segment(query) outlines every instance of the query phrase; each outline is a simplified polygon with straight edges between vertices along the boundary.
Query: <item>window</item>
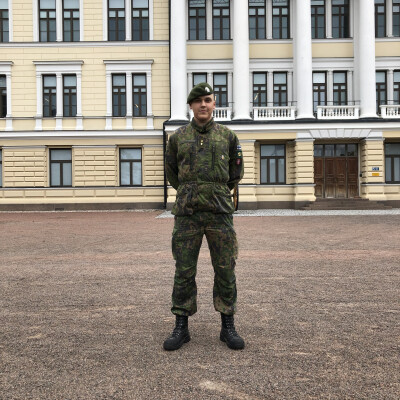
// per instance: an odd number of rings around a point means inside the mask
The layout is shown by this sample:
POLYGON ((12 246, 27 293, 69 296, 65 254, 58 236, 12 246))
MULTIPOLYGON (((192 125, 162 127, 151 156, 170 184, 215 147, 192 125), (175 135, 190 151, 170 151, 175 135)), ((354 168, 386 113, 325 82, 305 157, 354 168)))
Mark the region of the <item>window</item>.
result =
POLYGON ((379 38, 387 36, 386 35, 386 11, 385 0, 375 0, 375 37, 379 38))
POLYGON ((274 84, 273 89, 273 102, 274 106, 287 106, 287 76, 286 72, 274 72, 273 77, 274 84))
POLYGON ((377 108, 377 112, 379 115, 380 111, 379 105, 388 104, 386 103, 387 97, 387 89, 386 76, 386 72, 384 71, 378 71, 380 72, 376 72, 376 94, 377 108))
POLYGON ((336 105, 347 105, 347 76, 346 72, 334 72, 333 75, 333 104, 336 105))
POLYGON ((43 117, 55 117, 56 115, 56 75, 44 75, 43 78, 43 117))
POLYGON ((311 12, 312 34, 312 39, 318 39, 325 38, 325 0, 311 0, 311 12))
POLYGON ((63 78, 63 117, 75 117, 77 113, 77 86, 76 88, 77 82, 75 75, 64 75, 63 78))
POLYGON ((349 0, 332 0, 332 38, 349 38, 349 0))
POLYGON ((320 144, 314 145, 314 157, 356 157, 358 153, 358 149, 357 144, 320 144))
POLYGON ((108 0, 108 41, 120 41, 125 40, 125 0, 108 0))
POLYGON ((261 173, 260 184, 285 184, 285 144, 276 144, 274 145, 261 145, 261 173))
POLYGON ((132 93, 133 91, 133 113, 132 113, 134 117, 147 117, 147 102, 146 79, 146 74, 134 74, 132 78, 133 86, 132 93))
POLYGON ((266 22, 265 18, 266 10, 265 0, 249 0, 249 39, 265 39, 266 35, 266 22))
POLYGON ((314 72, 313 75, 313 109, 315 114, 317 111, 317 106, 325 106, 327 103, 327 91, 326 76, 326 72, 314 72))
POLYGON ((227 88, 227 74, 225 73, 215 73, 214 76, 214 83, 213 85, 214 93, 216 100, 216 107, 228 107, 227 88))
POLYGON ((205 73, 193 73, 193 87, 198 84, 203 82, 207 82, 207 74, 205 73))
POLYGON ((206 40, 206 0, 190 0, 189 3, 189 40, 206 40))
POLYGON ((72 153, 71 149, 50 149, 50 186, 55 187, 72 187, 72 153))
POLYGON ((39 21, 39 34, 41 42, 56 42, 56 0, 40 0, 39 21))
POLYGON ((254 73, 253 76, 253 106, 256 107, 266 107, 267 105, 267 73, 263 72, 261 73, 254 73))
POLYGON ((141 149, 130 149, 126 148, 124 149, 120 148, 120 186, 142 186, 142 160, 141 149))
POLYGON ((272 35, 274 39, 285 39, 289 38, 290 33, 289 8, 289 0, 273 0, 272 13, 272 23, 273 33, 272 35))
POLYGON ((393 14, 393 36, 398 37, 400 36, 400 0, 393 0, 392 12, 393 14))
POLYGON ((385 177, 386 183, 400 183, 400 143, 385 143, 385 177))
POLYGON ((213 3, 213 40, 230 40, 230 0, 213 0, 212 5, 213 3))
POLYGON ((4 75, 0 75, 0 116, 1 118, 5 118, 7 114, 7 97, 6 80, 6 76, 4 75))
POLYGON ((79 0, 63 0, 63 40, 67 42, 76 42, 80 40, 80 21, 79 0))
POLYGON ((132 0, 132 39, 136 41, 142 41, 149 40, 149 7, 148 0, 132 0))
POLYGON ((393 100, 394 104, 400 105, 400 71, 394 71, 394 75, 393 100))
POLYGON ((8 4, 8 0, 0 0, 0 42, 9 42, 9 15, 8 4))
POLYGON ((126 115, 126 75, 113 74, 112 79, 112 115, 115 117, 122 117, 126 115))

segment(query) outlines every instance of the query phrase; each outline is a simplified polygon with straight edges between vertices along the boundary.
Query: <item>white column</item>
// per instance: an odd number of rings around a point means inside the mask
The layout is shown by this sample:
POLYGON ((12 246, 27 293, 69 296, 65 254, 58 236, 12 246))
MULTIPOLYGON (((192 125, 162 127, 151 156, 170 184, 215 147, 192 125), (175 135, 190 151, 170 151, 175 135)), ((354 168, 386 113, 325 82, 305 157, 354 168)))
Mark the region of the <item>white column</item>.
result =
POLYGON ((180 21, 170 28, 170 39, 171 77, 171 120, 187 120, 187 108, 186 104, 187 94, 187 77, 186 73, 187 63, 186 38, 186 30, 187 24, 185 0, 171 0, 171 21, 180 21))
POLYGON ((228 106, 231 106, 233 101, 233 94, 232 96, 233 88, 233 73, 229 71, 228 74, 228 106))
POLYGON ((327 73, 327 83, 326 81, 327 87, 327 105, 332 106, 333 104, 333 72, 332 70, 328 70, 327 73))
POLYGON ((154 117, 152 111, 152 79, 151 72, 147 72, 146 75, 146 91, 147 97, 146 95, 147 105, 147 128, 150 129, 154 129, 154 117))
POLYGON ((62 130, 63 108, 63 85, 62 74, 57 72, 56 77, 56 125, 55 130, 62 130))
POLYGON ((132 22, 132 1, 130 0, 125 2, 125 12, 126 16, 125 21, 125 32, 126 30, 125 40, 129 41, 132 40, 132 30, 131 26, 132 22))
POLYGON ((272 39, 272 0, 265 0, 267 1, 266 6, 266 23, 267 35, 267 39, 272 39))
POLYGON ((106 75, 107 96, 106 113, 106 124, 105 129, 107 130, 111 130, 112 128, 112 77, 110 72, 107 72, 106 75))
POLYGON ((332 38, 332 5, 331 0, 327 0, 325 1, 326 19, 326 38, 332 38))
POLYGON ((80 31, 80 41, 84 41, 84 4, 84 0, 79 0, 79 13, 80 31))
POLYGON ((288 99, 288 105, 291 106, 292 106, 293 98, 293 73, 292 71, 288 71, 287 74, 287 81, 288 99))
POLYGON ((130 72, 126 72, 126 129, 129 130, 133 129, 132 121, 133 109, 132 96, 133 98, 132 87, 132 73, 130 72))
POLYGON ((357 68, 356 73, 358 80, 357 84, 360 102, 360 118, 376 117, 376 87, 375 64, 375 17, 374 0, 363 0, 355 3, 355 15, 357 19, 357 33, 355 30, 355 38, 354 42, 355 50, 355 64, 357 68))
POLYGON ((354 105, 353 102, 354 102, 353 89, 353 72, 352 70, 348 70, 347 73, 347 81, 348 99, 348 104, 350 105, 354 105))
POLYGON ((273 77, 273 73, 272 71, 268 71, 267 74, 267 106, 273 106, 273 84, 274 86, 273 77))
POLYGON ((233 27, 232 31, 233 39, 233 106, 234 120, 250 119, 249 106, 249 99, 248 95, 249 91, 249 82, 247 78, 249 74, 249 45, 248 10, 248 1, 238 0, 233 0, 233 27))
POLYGON ((11 131, 13 130, 12 123, 12 108, 11 95, 12 91, 11 84, 11 73, 7 72, 6 75, 6 87, 7 91, 6 92, 7 98, 6 100, 7 104, 6 125, 6 131, 11 131))
POLYGON ((13 0, 9 0, 8 3, 9 25, 9 42, 13 42, 13 29, 14 31, 13 24, 13 0))
POLYGON ((212 27, 212 0, 206 0, 206 36, 207 40, 212 40, 212 32, 213 34, 212 27))
POLYGON ((63 22, 63 13, 62 0, 56 0, 56 40, 57 42, 61 42, 63 39, 62 34, 63 28, 62 30, 63 22))
POLYGON ((76 130, 83 130, 82 106, 82 73, 80 72, 76 74, 77 84, 77 105, 76 124, 76 130))
POLYGON ((187 82, 188 92, 192 89, 193 81, 193 73, 191 72, 190 71, 187 75, 187 82))
POLYGON ((387 0, 386 3, 386 15, 387 13, 386 27, 387 37, 393 37, 393 1, 391 0, 387 0))
POLYGON ((43 89, 42 82, 42 75, 39 73, 37 73, 36 76, 37 97, 37 108, 36 119, 35 130, 41 130, 42 128, 43 108, 43 97, 42 93, 43 89))
POLYGON ((394 71, 393 69, 389 69, 387 72, 387 104, 393 104, 394 90, 394 71))
POLYGON ((310 0, 297 0, 295 3, 295 19, 294 52, 294 69, 297 98, 297 118, 314 118, 313 111, 313 96, 312 73, 312 58, 311 19, 311 5, 310 0))

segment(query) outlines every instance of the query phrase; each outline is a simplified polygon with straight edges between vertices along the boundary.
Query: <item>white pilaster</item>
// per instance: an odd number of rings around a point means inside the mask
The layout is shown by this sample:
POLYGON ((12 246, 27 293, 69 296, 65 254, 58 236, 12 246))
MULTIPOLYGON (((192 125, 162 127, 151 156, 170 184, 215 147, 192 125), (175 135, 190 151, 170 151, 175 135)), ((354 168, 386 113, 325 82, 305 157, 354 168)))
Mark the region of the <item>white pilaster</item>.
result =
POLYGON ((80 41, 84 41, 84 11, 83 13, 84 7, 84 0, 80 0, 79 3, 79 13, 80 31, 80 41))
POLYGON ((326 38, 332 38, 332 4, 331 0, 327 0, 325 1, 326 21, 326 38))
POLYGON ((62 74, 57 72, 56 77, 56 125, 55 130, 62 130, 63 107, 63 85, 62 74))
POLYGON ((171 84, 172 92, 170 97, 171 99, 171 120, 187 120, 187 109, 186 105, 187 91, 187 70, 186 31, 187 22, 186 13, 186 0, 171 0, 171 21, 180 21, 170 28, 170 41, 171 71, 171 84))
POLYGON ((228 73, 228 104, 229 106, 232 105, 233 99, 233 94, 232 96, 233 88, 233 74, 230 70, 228 73))
POLYGON ((249 82, 247 78, 249 74, 249 38, 248 15, 248 1, 238 0, 233 0, 233 27, 232 31, 233 39, 233 106, 234 120, 250 119, 249 104, 249 99, 248 95, 249 91, 249 82))
POLYGON ((147 128, 150 129, 154 129, 154 117, 152 111, 152 79, 151 72, 149 71, 147 72, 146 73, 146 85, 147 91, 146 89, 147 113, 147 128))
POLYGON ((295 20, 294 51, 294 69, 297 98, 297 118, 314 118, 313 111, 313 96, 312 73, 312 48, 311 29, 304 29, 311 26, 311 5, 310 0, 297 0, 295 3, 295 12, 294 10, 295 20))
POLYGON ((206 0, 206 36, 207 40, 212 40, 212 0, 206 0))
POLYGON ((288 71, 287 74, 287 79, 288 97, 288 105, 291 106, 293 105, 293 71, 288 71))
POLYGON ((6 91, 7 98, 6 100, 7 104, 6 125, 6 131, 11 131, 13 130, 12 123, 12 108, 11 95, 12 91, 11 82, 11 73, 7 72, 6 75, 6 83, 7 93, 6 91))
POLYGON ((111 130, 112 128, 112 77, 110 72, 106 72, 106 78, 107 92, 110 95, 107 95, 106 120, 106 124, 105 129, 107 130, 111 130))
POLYGON ((332 70, 328 70, 327 73, 327 80, 326 84, 327 90, 327 105, 333 106, 333 72, 332 70))
POLYGON ((213 88, 214 83, 213 85, 213 74, 212 72, 208 72, 207 75, 207 83, 211 85, 213 88))
POLYGON ((56 40, 57 42, 61 42, 63 39, 62 34, 63 28, 62 30, 63 18, 63 11, 62 0, 56 0, 56 40))
POLYGON ((387 72, 387 104, 393 104, 394 90, 394 71, 393 69, 389 69, 387 72))
POLYGON ((76 124, 76 130, 83 130, 82 106, 82 73, 78 73, 76 74, 77 84, 77 105, 76 124))
POLYGON ((103 6, 103 41, 107 41, 108 39, 108 0, 102 0, 103 6))
POLYGON ((386 22, 386 27, 387 37, 393 37, 393 1, 391 0, 387 0, 386 3, 386 13, 387 17, 386 22))
POLYGON ((131 29, 132 23, 132 2, 131 0, 125 2, 125 16, 126 14, 125 21, 125 30, 126 34, 125 36, 125 40, 130 41, 132 40, 132 27, 131 29))
POLYGON ((267 74, 267 106, 273 106, 273 84, 274 86, 273 77, 273 73, 272 71, 268 71, 267 74))
POLYGON ((13 0, 8 0, 8 4, 9 22, 9 42, 13 42, 13 0))
POLYGON ((353 89, 353 72, 352 70, 348 70, 347 73, 347 81, 348 99, 348 104, 350 105, 354 105, 353 102, 354 102, 353 89))
POLYGON ((129 130, 133 129, 132 120, 132 112, 133 108, 132 97, 132 73, 128 72, 126 72, 126 129, 129 130))
POLYGON ((37 108, 36 119, 35 130, 41 130, 42 128, 43 108, 43 97, 42 93, 43 91, 42 80, 42 76, 39 72, 36 75, 37 96, 37 108))
POLYGON ((355 15, 357 19, 357 26, 355 32, 355 38, 354 42, 355 50, 355 64, 357 69, 355 74, 358 79, 357 85, 360 102, 360 118, 376 117, 376 88, 375 65, 375 17, 374 0, 363 0, 355 3, 355 15))
POLYGON ((267 39, 272 39, 272 0, 265 0, 267 1, 266 6, 266 23, 267 35, 267 39))
MULTIPOLYGON (((32 8, 33 28, 33 40, 34 42, 38 42, 39 40, 39 18, 38 1, 33 1, 32 4, 32 8)), ((106 1, 108 0, 104 0, 106 1)))

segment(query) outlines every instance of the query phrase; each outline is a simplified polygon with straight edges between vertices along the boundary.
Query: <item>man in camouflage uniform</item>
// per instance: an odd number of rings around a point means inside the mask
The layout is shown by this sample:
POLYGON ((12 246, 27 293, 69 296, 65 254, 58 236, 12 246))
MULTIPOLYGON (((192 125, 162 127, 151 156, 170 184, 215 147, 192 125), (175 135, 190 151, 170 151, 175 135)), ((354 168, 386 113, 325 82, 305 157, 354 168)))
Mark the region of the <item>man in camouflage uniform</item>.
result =
POLYGON ((169 139, 166 155, 166 171, 169 182, 177 191, 176 200, 171 212, 176 216, 172 237, 172 250, 176 265, 172 298, 172 313, 176 315, 176 325, 170 337, 164 341, 164 350, 176 350, 189 341, 188 318, 197 311, 196 297, 197 291, 195 280, 198 256, 204 234, 209 246, 214 273, 213 297, 215 310, 221 313, 222 325, 220 339, 233 349, 244 349, 244 340, 236 333, 233 316, 236 310, 237 289, 234 269, 238 251, 237 240, 233 225, 233 214, 234 208, 230 192, 243 176, 243 159, 241 146, 235 133, 224 126, 214 122, 212 115, 215 105, 215 101, 212 87, 206 83, 201 83, 192 88, 187 101, 195 116, 189 124, 178 129, 169 139))

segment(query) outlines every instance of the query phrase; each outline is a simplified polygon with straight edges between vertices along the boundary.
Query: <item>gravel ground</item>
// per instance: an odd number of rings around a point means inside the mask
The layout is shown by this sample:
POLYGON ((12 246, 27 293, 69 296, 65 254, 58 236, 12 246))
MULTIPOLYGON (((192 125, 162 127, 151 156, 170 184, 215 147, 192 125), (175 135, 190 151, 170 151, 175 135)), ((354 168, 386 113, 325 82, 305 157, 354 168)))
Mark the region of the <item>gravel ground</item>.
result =
POLYGON ((236 214, 235 223, 240 249, 237 267, 239 306, 236 322, 239 333, 246 339, 246 349, 235 352, 219 341, 220 316, 212 308, 212 269, 205 240, 200 254, 198 266, 198 294, 199 312, 189 320, 192 340, 177 352, 162 351, 162 343, 173 327, 174 319, 169 310, 174 267, 170 247, 173 222, 168 212, 86 212, 0 213, 0 399, 191 399, 234 400, 253 399, 371 399, 398 400, 400 396, 400 249, 400 216, 394 210, 367 212, 356 211, 356 215, 312 215, 310 211, 266 210, 236 214))

